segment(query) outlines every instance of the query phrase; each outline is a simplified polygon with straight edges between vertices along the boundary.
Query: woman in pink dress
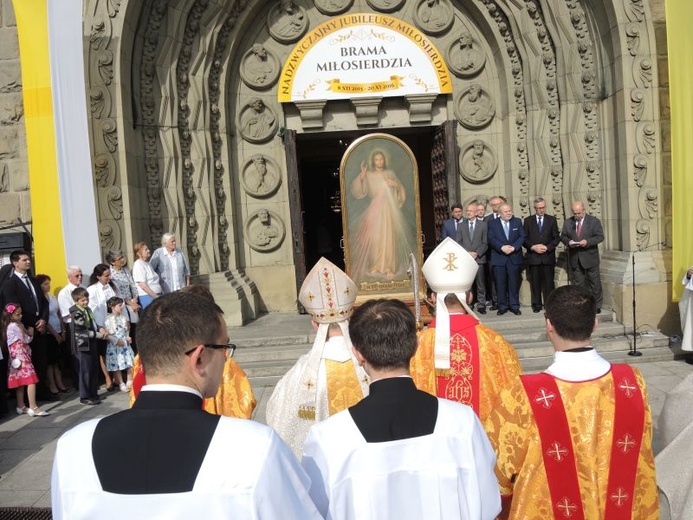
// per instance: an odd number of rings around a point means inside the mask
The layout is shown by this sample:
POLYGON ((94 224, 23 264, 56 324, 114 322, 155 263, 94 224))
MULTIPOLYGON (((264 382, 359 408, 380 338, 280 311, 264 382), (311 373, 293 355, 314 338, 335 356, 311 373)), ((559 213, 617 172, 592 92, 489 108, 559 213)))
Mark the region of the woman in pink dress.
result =
POLYGON ((26 331, 21 321, 22 315, 22 308, 17 303, 8 303, 5 307, 2 314, 2 325, 4 337, 8 346, 9 356, 8 389, 16 388, 17 410, 18 415, 26 414, 40 417, 49 415, 48 413, 39 409, 36 402, 36 384, 39 380, 37 376, 31 360, 31 351, 28 345, 33 338, 33 327, 26 331), (28 409, 24 403, 24 389, 26 385, 29 404, 28 409))

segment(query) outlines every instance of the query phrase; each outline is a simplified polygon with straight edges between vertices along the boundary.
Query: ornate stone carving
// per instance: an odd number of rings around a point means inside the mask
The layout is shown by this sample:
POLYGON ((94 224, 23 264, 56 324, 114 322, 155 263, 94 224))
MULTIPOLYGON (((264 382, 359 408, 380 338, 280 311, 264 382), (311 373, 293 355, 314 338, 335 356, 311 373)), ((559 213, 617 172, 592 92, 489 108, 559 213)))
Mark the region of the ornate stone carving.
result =
POLYGON ((95 17, 92 23, 90 37, 90 45, 93 50, 99 50, 106 41, 107 43, 110 38, 110 23, 99 17, 95 17))
POLYGON ((656 142, 656 133, 655 126, 649 122, 647 122, 638 124, 636 133, 638 138, 638 150, 648 155, 654 153, 656 142))
POLYGON ((448 0, 420 0, 417 5, 414 14, 414 24, 424 32, 431 35, 440 35, 446 32, 452 25, 454 21, 454 11, 452 6, 448 0))
POLYGON ((283 222, 279 216, 273 212, 266 209, 261 209, 250 215, 245 227, 245 236, 249 246, 253 249, 259 252, 269 252, 278 248, 283 241, 285 234, 285 227, 283 222))
POLYGON ((649 245, 650 235, 650 227, 649 223, 645 220, 641 219, 636 222, 636 245, 639 250, 645 249, 649 245))
POLYGON ((387 13, 393 12, 399 9, 405 2, 405 0, 366 0, 369 6, 375 10, 387 13))
POLYGON ((643 4, 643 0, 624 0, 626 14, 629 20, 633 22, 642 22, 644 18, 645 8, 643 4))
POLYGON ((272 86, 276 81, 280 72, 280 62, 276 55, 261 44, 254 44, 244 55, 241 61, 240 74, 244 83, 250 87, 257 90, 264 90, 272 86))
POLYGON ((116 175, 112 155, 104 153, 98 153, 94 158, 94 170, 96 183, 98 187, 105 188, 114 184, 116 175))
POLYGON ((277 128, 277 119, 272 109, 265 105, 261 98, 252 98, 241 111, 239 121, 240 135, 247 141, 254 143, 262 143, 268 141, 275 135, 277 128))
POLYGON ((641 88, 647 88, 651 86, 652 80, 652 61, 648 58, 642 58, 635 61, 634 67, 633 69, 634 81, 636 85, 641 88))
POLYGON ((314 0, 314 4, 317 9, 324 14, 329 15, 337 15, 342 13, 349 9, 353 3, 353 0, 314 0))
POLYGON ((302 7, 297 5, 291 0, 281 0, 270 8, 267 17, 267 24, 270 35, 276 40, 281 43, 288 44, 298 41, 308 29, 308 19, 306 11, 302 7))
POLYGON ((101 119, 104 114, 110 114, 111 110, 110 96, 108 91, 106 88, 99 86, 93 86, 90 90, 90 109, 92 116, 96 119, 101 119))
POLYGON ((123 208, 122 193, 120 187, 112 186, 106 190, 106 200, 108 212, 113 220, 121 220, 123 212, 123 208))
POLYGON ((489 94, 478 84, 474 83, 459 97, 455 106, 455 111, 458 121, 466 128, 476 130, 486 127, 492 120, 495 114, 495 105, 489 94))
POLYGON ((101 248, 105 251, 121 248, 121 229, 115 222, 102 220, 98 225, 101 248))
POLYGON ((7 164, 3 164, 2 169, 0 176, 0 192, 5 193, 9 191, 9 169, 7 164))
POLYGON ((102 122, 101 127, 103 141, 106 147, 109 152, 114 153, 118 146, 117 126, 114 120, 110 119, 107 119, 102 122))
POLYGON ((121 6, 122 0, 107 0, 107 10, 109 17, 113 18, 117 15, 119 11, 121 6))
POLYGON ((640 154, 636 154, 633 159, 634 171, 634 181, 638 187, 642 187, 645 182, 647 175, 648 163, 647 159, 644 155, 640 154))
POLYGON ((104 50, 99 54, 98 59, 98 68, 99 74, 102 80, 105 85, 110 85, 113 77, 113 56, 112 52, 108 50, 104 50))
POLYGON ((638 54, 640 43, 640 29, 638 24, 634 23, 629 23, 626 27, 626 42, 628 50, 631 56, 635 56, 638 54))
POLYGON ((457 76, 463 78, 470 78, 476 76, 483 70, 486 60, 485 55, 479 43, 475 41, 469 32, 463 32, 448 48, 447 54, 448 56, 447 61, 449 69, 457 76))
POLYGON ((497 159, 495 154, 489 145, 482 140, 478 139, 466 144, 462 149, 460 155, 460 172, 463 178, 471 183, 482 183, 491 179, 497 170, 497 159))
POLYGON ((274 160, 261 154, 256 154, 249 158, 244 165, 240 180, 245 192, 256 198, 265 198, 274 194, 277 190, 281 182, 281 176, 279 168, 274 160))
POLYGON ((631 114, 634 120, 634 121, 638 122, 642 120, 645 104, 645 95, 643 91, 639 89, 633 89, 631 93, 631 114))

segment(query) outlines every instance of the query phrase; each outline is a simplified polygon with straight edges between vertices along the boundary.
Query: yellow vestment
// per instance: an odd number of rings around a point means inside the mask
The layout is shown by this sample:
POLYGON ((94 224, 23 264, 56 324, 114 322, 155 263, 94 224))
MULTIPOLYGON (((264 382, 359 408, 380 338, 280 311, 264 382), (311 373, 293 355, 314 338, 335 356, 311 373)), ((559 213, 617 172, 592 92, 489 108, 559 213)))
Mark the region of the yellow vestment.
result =
MULTIPOLYGON (((539 434, 528 398, 522 383, 518 381, 512 388, 502 392, 484 426, 498 457, 496 471, 503 497, 513 496, 508 519, 545 520, 554 518, 539 434)), ((582 382, 568 382, 560 379, 556 381, 564 405, 575 453, 578 478, 585 518, 591 520, 600 520, 604 518, 613 434, 614 408, 613 375, 609 372, 599 379, 582 382)), ((639 371, 634 370, 645 404, 645 423, 635 483, 632 520, 659 519, 658 497, 653 456, 651 446, 652 434, 650 410, 643 378, 639 371)))
POLYGON ((443 398, 449 397, 438 393, 437 377, 442 376, 458 377, 472 374, 458 373, 465 370, 457 359, 460 355, 462 343, 468 340, 465 336, 474 331, 478 343, 479 361, 479 417, 483 425, 490 412, 497 395, 504 389, 508 388, 518 381, 522 370, 520 363, 514 348, 498 333, 479 323, 473 316, 452 314, 450 317, 451 369, 446 371, 436 370, 434 366, 435 328, 431 327, 419 333, 417 351, 410 364, 410 372, 418 389, 443 398), (458 326, 458 321, 468 325, 472 320, 477 323, 470 328, 458 326))
MULTIPOLYGON (((249 381, 245 373, 233 358, 227 358, 221 383, 215 397, 204 399, 203 408, 210 413, 229 417, 250 419, 257 404, 249 381)), ((133 381, 141 370, 141 362, 138 354, 135 358, 133 369, 133 381)), ((132 407, 136 398, 134 386, 130 393, 130 406, 132 407)))

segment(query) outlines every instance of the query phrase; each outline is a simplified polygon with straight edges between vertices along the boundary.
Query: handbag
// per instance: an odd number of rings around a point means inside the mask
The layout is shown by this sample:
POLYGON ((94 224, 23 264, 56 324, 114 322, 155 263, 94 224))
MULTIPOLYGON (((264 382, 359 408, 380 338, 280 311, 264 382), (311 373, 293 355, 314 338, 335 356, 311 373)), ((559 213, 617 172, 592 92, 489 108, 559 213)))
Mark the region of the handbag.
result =
POLYGON ((138 323, 139 319, 139 313, 132 308, 131 306, 126 304, 126 307, 130 323, 134 324, 138 323))

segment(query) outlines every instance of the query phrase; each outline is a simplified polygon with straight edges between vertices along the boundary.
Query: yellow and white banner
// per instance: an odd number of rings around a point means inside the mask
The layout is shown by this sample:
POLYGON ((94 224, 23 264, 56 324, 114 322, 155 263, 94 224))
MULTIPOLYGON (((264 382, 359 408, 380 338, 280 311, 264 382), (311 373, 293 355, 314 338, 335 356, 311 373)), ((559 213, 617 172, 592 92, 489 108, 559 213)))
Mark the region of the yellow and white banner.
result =
POLYGON ((403 21, 387 15, 371 14, 350 14, 333 18, 312 30, 297 44, 288 57, 279 80, 278 97, 279 102, 340 99, 378 95, 387 96, 401 96, 415 94, 452 93, 452 85, 448 70, 443 56, 425 34, 403 21))

